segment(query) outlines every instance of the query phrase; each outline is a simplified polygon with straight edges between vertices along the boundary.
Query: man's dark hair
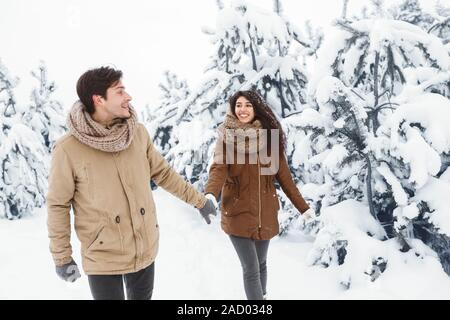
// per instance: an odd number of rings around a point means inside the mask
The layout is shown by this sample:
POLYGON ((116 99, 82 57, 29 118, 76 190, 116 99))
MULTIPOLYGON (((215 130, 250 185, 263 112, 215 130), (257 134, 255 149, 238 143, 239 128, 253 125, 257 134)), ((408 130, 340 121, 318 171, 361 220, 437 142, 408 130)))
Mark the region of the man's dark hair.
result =
POLYGON ((78 96, 80 100, 83 104, 89 114, 93 114, 95 110, 93 100, 93 95, 99 95, 106 99, 106 93, 108 88, 114 86, 122 77, 122 71, 109 67, 99 67, 101 68, 92 69, 87 71, 78 79, 76 88, 78 96))

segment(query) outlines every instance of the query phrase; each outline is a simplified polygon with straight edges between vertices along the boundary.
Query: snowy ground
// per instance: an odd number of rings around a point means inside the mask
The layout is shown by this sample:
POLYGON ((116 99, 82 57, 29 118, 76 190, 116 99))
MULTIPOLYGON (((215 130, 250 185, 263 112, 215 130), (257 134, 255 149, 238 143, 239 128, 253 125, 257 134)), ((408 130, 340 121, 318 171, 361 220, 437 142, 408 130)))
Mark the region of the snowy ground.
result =
MULTIPOLYGON (((230 241, 220 228, 219 219, 207 226, 195 210, 159 188, 155 193, 159 223, 161 231, 160 251, 156 261, 154 299, 245 299, 240 265, 230 241)), ((377 281, 345 291, 338 283, 340 269, 336 267, 325 268, 306 266, 306 257, 312 246, 313 237, 297 233, 284 238, 276 238, 271 241, 268 257, 268 289, 269 299, 450 299, 450 278, 443 271, 436 259, 430 256, 412 263, 404 264, 397 264, 386 270, 377 281)), ((19 221, 0 221, 0 299, 91 299, 86 275, 74 283, 65 283, 56 276, 48 248, 45 211, 43 209, 37 216, 19 221)), ((76 261, 80 264, 79 248, 77 238, 72 238, 76 261)))

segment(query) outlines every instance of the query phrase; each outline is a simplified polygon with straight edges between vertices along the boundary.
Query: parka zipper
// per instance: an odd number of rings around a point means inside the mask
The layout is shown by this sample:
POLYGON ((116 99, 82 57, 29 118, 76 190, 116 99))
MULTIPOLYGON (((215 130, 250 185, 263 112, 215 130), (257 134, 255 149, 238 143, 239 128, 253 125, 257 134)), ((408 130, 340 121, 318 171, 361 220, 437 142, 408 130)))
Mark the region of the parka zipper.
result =
POLYGON ((257 157, 258 171, 258 208, 259 226, 259 231, 260 233, 261 225, 261 196, 260 191, 261 193, 261 181, 260 166, 259 157, 257 157))

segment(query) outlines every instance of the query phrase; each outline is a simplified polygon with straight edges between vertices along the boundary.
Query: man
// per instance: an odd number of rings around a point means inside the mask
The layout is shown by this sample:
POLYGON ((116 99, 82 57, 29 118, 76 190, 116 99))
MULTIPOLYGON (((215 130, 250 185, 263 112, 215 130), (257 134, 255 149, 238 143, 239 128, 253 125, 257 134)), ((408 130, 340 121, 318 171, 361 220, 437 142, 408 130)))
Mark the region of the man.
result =
POLYGON ((196 207, 209 224, 209 214, 216 214, 214 203, 179 176, 156 150, 144 126, 137 122, 136 113, 130 104, 131 96, 127 93, 121 80, 123 72, 107 67, 102 67, 85 72, 79 79, 77 85, 78 100, 73 106, 68 117, 69 132, 58 140, 53 150, 47 198, 48 224, 51 251, 56 267, 57 274, 64 280, 73 282, 80 277, 78 267, 72 257, 70 215, 70 208, 74 213, 74 227, 81 244, 82 266, 88 277, 90 288, 94 299, 125 299, 123 282, 125 282, 127 299, 151 299, 154 276, 154 262, 158 251, 159 229, 150 184, 150 179, 180 199, 196 207))

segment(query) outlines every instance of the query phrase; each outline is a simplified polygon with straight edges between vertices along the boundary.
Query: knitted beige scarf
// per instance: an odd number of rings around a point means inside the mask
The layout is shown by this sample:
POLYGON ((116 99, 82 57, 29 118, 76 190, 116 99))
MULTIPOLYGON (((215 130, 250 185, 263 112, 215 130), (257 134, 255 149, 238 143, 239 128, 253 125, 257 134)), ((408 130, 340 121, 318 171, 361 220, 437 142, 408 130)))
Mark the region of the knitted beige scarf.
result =
POLYGON ((250 123, 241 123, 238 119, 232 112, 230 107, 227 112, 224 122, 218 128, 219 136, 226 144, 234 144, 235 150, 240 153, 255 153, 264 149, 267 143, 266 139, 258 139, 261 135, 259 129, 263 129, 261 122, 257 119, 250 123), (252 144, 253 148, 249 148, 250 143, 252 144), (237 137, 236 142, 235 137, 237 137))
POLYGON ((131 116, 127 119, 117 119, 112 122, 110 128, 106 128, 101 124, 93 120, 89 113, 85 109, 84 105, 78 100, 72 107, 67 120, 67 124, 71 135, 72 135, 82 143, 99 150, 107 152, 117 152, 128 148, 132 141, 137 122, 137 118, 135 110, 130 105, 129 109, 131 116))

